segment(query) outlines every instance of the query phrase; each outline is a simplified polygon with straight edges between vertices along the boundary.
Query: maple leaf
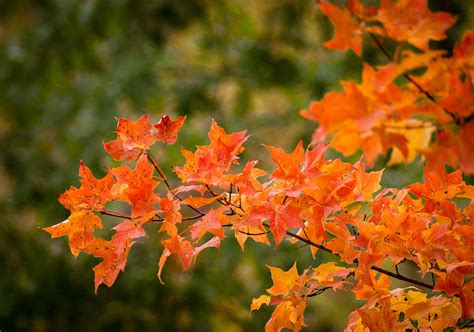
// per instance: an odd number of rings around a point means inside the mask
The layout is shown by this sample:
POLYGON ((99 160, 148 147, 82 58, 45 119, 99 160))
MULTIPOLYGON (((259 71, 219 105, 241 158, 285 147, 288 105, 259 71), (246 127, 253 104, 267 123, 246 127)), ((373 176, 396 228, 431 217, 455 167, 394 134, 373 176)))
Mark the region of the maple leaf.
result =
POLYGON ((271 297, 267 295, 261 295, 260 297, 256 298, 253 299, 251 304, 250 309, 251 311, 258 310, 259 310, 262 304, 264 304, 269 305, 270 303, 271 297))
POLYGON ((464 284, 461 291, 460 298, 461 303, 462 307, 462 314, 461 319, 465 319, 474 317, 474 280, 471 279, 465 283, 464 284))
POLYGON ((118 118, 118 125, 116 130, 117 134, 116 140, 104 143, 104 148, 106 152, 110 153, 115 160, 125 160, 129 161, 137 159, 139 156, 153 145, 157 139, 152 126, 149 121, 149 115, 144 115, 137 120, 136 122, 122 118, 118 118))
POLYGON ((367 116, 371 115, 368 108, 368 100, 353 82, 341 82, 344 88, 345 92, 330 92, 326 93, 322 100, 318 102, 312 102, 308 110, 301 111, 301 115, 308 119, 318 122, 323 130, 330 133, 341 129, 341 125, 351 121, 356 122, 363 127, 367 128, 367 125, 364 125, 364 121, 367 116))
POLYGON ((161 283, 163 284, 161 277, 162 270, 168 257, 172 254, 177 254, 180 258, 185 272, 189 267, 192 262, 194 255, 196 254, 195 249, 189 241, 179 235, 175 235, 169 239, 162 241, 164 248, 163 252, 160 258, 159 263, 158 277, 161 283))
POLYGON ((189 197, 188 197, 182 201, 182 204, 189 205, 195 208, 199 208, 205 206, 206 206, 220 198, 219 196, 207 197, 199 197, 191 196, 189 197))
POLYGON ((472 77, 474 76, 474 31, 469 31, 465 33, 461 42, 456 44, 453 51, 454 55, 454 58, 456 66, 461 68, 472 77))
POLYGON ((182 181, 186 183, 195 182, 201 182, 206 184, 215 185, 221 184, 223 174, 229 171, 232 164, 236 164, 238 159, 238 154, 244 150, 243 144, 249 136, 245 136, 246 131, 243 131, 230 134, 226 134, 224 130, 213 119, 208 135, 210 140, 210 144, 205 146, 198 146, 195 153, 184 149, 180 149, 186 161, 182 167, 175 167, 174 171, 182 181))
POLYGON ((99 238, 90 244, 85 250, 94 256, 103 258, 102 262, 101 262, 93 268, 95 275, 94 279, 95 287, 95 292, 97 293, 98 288, 102 283, 110 287, 113 285, 120 271, 124 271, 129 252, 133 243, 129 236, 124 236, 118 232, 112 238, 110 242, 99 238))
POLYGON ((176 224, 181 223, 182 219, 181 213, 179 212, 181 205, 179 201, 173 199, 173 194, 170 192, 168 192, 167 197, 161 198, 160 203, 160 208, 165 217, 159 230, 159 232, 165 232, 171 237, 177 235, 177 228, 176 224))
POLYGON ((291 301, 284 301, 278 304, 275 309, 270 319, 265 326, 265 332, 279 332, 285 328, 291 329, 294 331, 299 331, 303 325, 305 327, 304 318, 304 311, 306 307, 306 298, 304 298, 296 304, 291 301))
POLYGON ((364 7, 360 0, 349 0, 347 4, 347 7, 350 12, 355 14, 358 17, 362 18, 362 20, 366 21, 370 21, 374 19, 374 15, 376 15, 379 8, 375 7, 364 7))
POLYGON ((217 212, 214 210, 210 210, 205 216, 195 223, 190 227, 192 239, 195 240, 200 240, 205 233, 208 232, 222 239, 224 236, 224 231, 218 219, 217 212))
POLYGON ((108 173, 103 179, 96 179, 90 170, 83 161, 80 161, 79 175, 82 179, 80 188, 76 188, 72 186, 62 194, 58 196, 58 199, 62 205, 71 211, 86 210, 98 211, 102 209, 105 203, 112 198, 111 189, 114 182, 112 175, 108 173))
POLYGON ((149 163, 145 154, 143 154, 138 160, 134 171, 125 165, 110 170, 110 173, 114 175, 117 179, 117 182, 114 186, 113 191, 117 198, 118 199, 128 202, 132 205, 132 216, 143 216, 155 210, 154 204, 159 201, 159 196, 154 193, 154 190, 159 184, 153 179, 154 167, 149 163))
POLYGON ((121 237, 130 237, 130 239, 135 239, 146 235, 145 231, 142 226, 146 223, 150 221, 155 215, 154 210, 146 215, 130 219, 125 220, 113 228, 117 232, 114 236, 117 240, 121 237))
POLYGON ((474 192, 472 186, 465 185, 464 181, 462 179, 462 174, 461 169, 448 174, 443 166, 433 167, 428 164, 425 168, 425 184, 417 183, 410 185, 409 187, 412 192, 419 197, 425 197, 434 200, 451 199, 457 196, 466 196, 472 199, 474 196, 474 192))
POLYGON ((330 41, 323 43, 326 47, 343 51, 345 51, 350 48, 358 55, 360 56, 362 51, 362 38, 361 36, 362 32, 356 20, 354 19, 349 11, 341 8, 325 1, 320 1, 320 7, 322 11, 329 19, 334 26, 335 31, 334 36, 330 41))
POLYGON ((409 163, 413 162, 420 151, 427 149, 430 143, 432 133, 435 131, 435 127, 427 123, 414 119, 409 119, 402 121, 387 121, 386 124, 387 129, 385 129, 387 133, 398 135, 403 137, 403 144, 395 144, 389 161, 387 166, 402 162, 409 163))
POLYGON ((460 144, 459 151, 459 162, 462 169, 466 174, 474 174, 474 121, 471 121, 464 125, 461 129, 459 133, 459 140, 460 144))
POLYGON ((321 174, 321 167, 324 163, 324 155, 328 148, 328 144, 318 144, 312 148, 314 149, 307 149, 305 153, 304 162, 301 168, 301 172, 307 177, 313 177, 321 174))
POLYGON ((237 159, 238 159, 237 155, 241 153, 245 149, 242 145, 248 138, 248 136, 245 136, 247 131, 245 130, 237 132, 231 134, 227 134, 222 127, 221 127, 212 119, 211 127, 208 136, 210 140, 210 145, 215 153, 215 157, 217 157, 220 163, 224 164, 226 166, 225 169, 227 170, 231 163, 236 163, 237 159))
POLYGON ((303 162, 304 158, 304 150, 302 145, 302 141, 300 140, 294 151, 287 155, 281 148, 277 148, 270 146, 265 146, 270 152, 272 156, 272 160, 277 164, 278 168, 272 173, 272 177, 276 178, 287 179, 296 179, 300 172, 300 168, 303 162))
POLYGON ((353 191, 359 196, 359 192, 361 197, 362 198, 356 197, 355 201, 358 200, 371 201, 373 198, 373 194, 381 188, 380 182, 383 174, 383 170, 379 171, 369 172, 367 173, 365 170, 365 166, 362 162, 358 162, 354 165, 355 173, 355 177, 357 183, 353 191))
MULTIPOLYGON (((458 166, 461 158, 460 153, 460 146, 463 142, 459 139, 458 135, 450 130, 441 130, 437 133, 436 142, 430 145, 427 149, 421 151, 427 160, 427 163, 434 167, 443 167, 446 165, 458 166)), ((469 162, 465 166, 464 164, 463 170, 469 175, 469 162)), ((474 166, 471 171, 474 172, 474 166)))
MULTIPOLYGON (((379 308, 367 307, 365 306, 361 308, 356 310, 357 314, 355 316, 360 318, 359 325, 359 329, 354 329, 354 331, 364 331, 367 329, 370 331, 397 331, 399 332, 406 331, 406 327, 398 322, 398 315, 392 311, 388 301, 379 301, 379 308)), ((353 320, 356 317, 352 317, 353 320)), ((346 331, 350 331, 347 328, 346 331)))
POLYGON ((428 50, 428 40, 441 40, 446 38, 445 30, 454 24, 457 18, 447 13, 433 13, 428 9, 427 0, 402 0, 398 1, 390 0, 382 0, 380 6, 378 13, 377 18, 383 25, 387 36, 401 42, 406 41, 422 50, 428 50))
POLYGON ((301 208, 295 205, 290 202, 283 205, 277 205, 275 208, 275 212, 270 220, 270 228, 273 234, 275 240, 275 244, 277 248, 286 234, 286 231, 290 228, 300 228, 304 227, 304 223, 300 216, 301 208))
POLYGON ((266 265, 270 270, 272 279, 274 284, 271 288, 267 289, 267 292, 273 296, 286 295, 294 288, 297 282, 299 277, 296 265, 296 261, 293 266, 287 271, 283 271, 282 269, 266 265))
POLYGON ((50 233, 52 238, 67 236, 69 237, 69 246, 72 254, 76 256, 93 241, 95 238, 92 233, 96 229, 103 228, 100 218, 89 211, 86 210, 82 211, 75 211, 64 221, 58 224, 43 229, 49 233, 50 233))
POLYGON ((241 173, 233 176, 230 180, 231 183, 238 188, 239 192, 243 195, 250 195, 258 191, 263 191, 263 186, 258 180, 258 178, 266 175, 267 173, 260 169, 255 167, 258 161, 252 161, 246 163, 241 173))
POLYGON ((472 87, 471 78, 469 77, 466 78, 464 84, 457 73, 453 73, 449 82, 449 86, 448 95, 442 99, 437 102, 446 109, 453 113, 457 114, 462 117, 467 117, 474 112, 474 95, 472 92, 472 87))
MULTIPOLYGON (((301 217, 305 220, 304 224, 304 228, 299 235, 303 235, 313 242, 316 243, 320 243, 324 239, 329 238, 326 232, 323 224, 325 216, 323 207, 316 204, 311 204, 308 208, 304 208, 301 213, 301 217)), ((311 249, 313 256, 317 253, 317 248, 312 246, 311 249)))
POLYGON ((342 226, 335 223, 326 223, 325 228, 328 232, 333 234, 337 237, 335 237, 326 243, 326 247, 332 250, 332 252, 337 253, 341 256, 342 260, 351 263, 360 255, 360 251, 356 250, 352 244, 353 237, 348 230, 346 225, 342 226))
POLYGON ((153 126, 157 129, 156 138, 157 140, 166 144, 173 144, 176 142, 178 133, 183 125, 186 118, 186 116, 180 116, 177 120, 173 120, 166 114, 162 116, 162 117, 158 123, 153 126))

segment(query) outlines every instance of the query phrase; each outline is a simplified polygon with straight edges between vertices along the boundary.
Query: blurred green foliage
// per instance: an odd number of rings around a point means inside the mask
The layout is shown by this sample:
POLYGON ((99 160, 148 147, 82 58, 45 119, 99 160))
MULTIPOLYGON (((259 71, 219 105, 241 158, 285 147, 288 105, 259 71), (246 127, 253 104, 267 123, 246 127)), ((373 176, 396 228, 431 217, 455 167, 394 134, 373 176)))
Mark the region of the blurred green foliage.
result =
MULTIPOLYGON (((264 167, 270 164, 261 142, 290 149, 301 136, 308 143, 314 126, 300 118, 297 111, 329 90, 338 89, 339 79, 358 79, 362 62, 351 53, 344 54, 324 50, 321 43, 333 33, 329 24, 321 15, 312 0, 232 1, 110 0, 20 0, 0 2, 0 208, 0 271, 0 330, 70 331, 131 330, 189 331, 245 331, 261 329, 271 312, 264 309, 250 317, 249 310, 250 299, 269 287, 269 273, 262 265, 271 264, 287 268, 296 257, 301 269, 312 262, 307 250, 283 246, 277 251, 250 243, 244 255, 232 238, 225 242, 220 253, 210 251, 200 256, 197 265, 184 275, 176 262, 167 267, 164 287, 156 279, 157 260, 161 252, 155 228, 147 229, 151 237, 133 247, 126 270, 111 289, 101 288, 97 296, 93 292, 93 267, 98 261, 82 255, 74 260, 68 251, 66 240, 53 240, 40 228, 57 223, 68 216, 54 197, 77 182, 78 160, 83 159, 99 177, 111 162, 102 149, 101 141, 112 139, 116 116, 135 118, 149 112, 155 121, 164 113, 189 116, 179 142, 188 149, 203 142, 212 116, 229 131, 248 129, 252 137, 243 158, 262 159, 264 167)), ((307 312, 307 322, 317 331, 341 330, 354 304, 350 297, 336 300, 333 294, 325 294, 313 302, 307 312)), ((437 8, 462 14, 448 41, 439 45, 449 49, 473 16, 473 6, 464 1, 436 1, 437 8)), ((390 184, 418 180, 421 174, 419 164, 397 167, 385 180, 390 184)), ((178 148, 172 148, 162 160, 166 169, 181 162, 178 148)), ((383 57, 371 48, 364 51, 371 63, 383 62, 383 57)))

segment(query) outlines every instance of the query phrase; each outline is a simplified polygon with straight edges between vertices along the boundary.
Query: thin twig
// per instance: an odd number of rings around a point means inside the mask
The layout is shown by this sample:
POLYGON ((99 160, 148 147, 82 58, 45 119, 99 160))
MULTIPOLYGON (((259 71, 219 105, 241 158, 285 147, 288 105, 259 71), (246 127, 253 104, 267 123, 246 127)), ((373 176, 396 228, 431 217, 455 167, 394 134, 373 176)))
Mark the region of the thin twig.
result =
POLYGON ((393 125, 381 124, 380 127, 385 129, 402 130, 406 130, 425 129, 431 128, 435 129, 438 127, 430 123, 427 124, 429 125, 424 125, 427 123, 423 123, 419 125, 409 126, 401 126, 393 125))
POLYGON ((317 296, 321 294, 325 291, 332 288, 333 287, 325 287, 317 289, 315 291, 305 296, 308 297, 313 297, 317 296))
POLYGON ((167 180, 166 176, 152 157, 148 154, 147 155, 148 160, 152 163, 152 164, 155 169, 158 173, 160 177, 164 182, 167 188, 171 191, 172 191, 172 189, 168 181, 167 180))
POLYGON ((240 233, 251 236, 255 236, 264 235, 270 233, 270 230, 264 231, 266 232, 255 233, 251 233, 247 231, 247 232, 239 230, 236 230, 240 233))
MULTIPOLYGON (((183 200, 178 194, 173 191, 168 181, 167 180, 166 176, 152 157, 148 154, 147 155, 148 160, 152 163, 152 164, 155 169, 156 170, 168 189, 178 200, 183 201, 183 200)), ((191 205, 187 204, 185 205, 188 207, 200 215, 198 216, 201 217, 205 215, 206 214, 202 212, 196 208, 191 205)))

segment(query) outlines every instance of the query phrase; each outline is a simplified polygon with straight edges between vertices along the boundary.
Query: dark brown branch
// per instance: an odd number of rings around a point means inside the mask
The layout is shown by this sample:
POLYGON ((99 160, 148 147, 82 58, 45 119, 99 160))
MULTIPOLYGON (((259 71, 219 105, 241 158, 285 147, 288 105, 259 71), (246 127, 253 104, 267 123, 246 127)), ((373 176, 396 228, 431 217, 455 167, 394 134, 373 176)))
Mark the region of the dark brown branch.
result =
MULTIPOLYGON (((102 210, 97 212, 101 214, 117 218, 126 219, 132 219, 132 216, 126 215, 121 213, 117 211, 106 210, 102 210)), ((156 215, 156 218, 153 218, 149 220, 152 222, 161 222, 165 219, 159 215, 156 215)))
POLYGON ((185 221, 189 221, 198 219, 202 217, 201 215, 197 215, 195 216, 183 218, 180 220, 185 221))
POLYGON ((171 191, 172 191, 171 187, 168 181, 166 176, 152 157, 148 154, 147 155, 148 160, 152 163, 152 164, 155 169, 158 173, 160 177, 163 181, 168 189, 171 191))
POLYGON ((459 326, 461 329, 468 328, 474 328, 474 319, 467 319, 464 323, 459 326))
MULTIPOLYGON (((422 287, 427 288, 433 290, 434 286, 415 279, 410 278, 390 271, 376 266, 371 266, 370 269, 400 280, 422 287)), ((286 234, 303 242, 314 247, 332 254, 336 256, 341 257, 339 255, 333 252, 328 248, 322 245, 317 244, 310 240, 290 231, 286 231, 286 234)), ((353 263, 358 264, 357 259, 353 263)), ((265 227, 269 225, 264 224, 265 227)))
POLYGON ((240 233, 251 236, 255 236, 264 235, 270 233, 270 230, 268 230, 264 232, 256 233, 252 233, 239 230, 236 230, 240 233))
POLYGON ((332 288, 333 287, 325 287, 317 289, 315 291, 305 296, 308 297, 313 297, 317 296, 321 294, 325 291, 332 288))
POLYGON ((375 266, 371 266, 370 269, 384 274, 397 279, 422 287, 433 290, 434 286, 418 280, 410 278, 400 274, 394 273, 385 269, 375 266))
POLYGON ((231 182, 228 194, 228 203, 231 203, 232 193, 233 184, 231 182))

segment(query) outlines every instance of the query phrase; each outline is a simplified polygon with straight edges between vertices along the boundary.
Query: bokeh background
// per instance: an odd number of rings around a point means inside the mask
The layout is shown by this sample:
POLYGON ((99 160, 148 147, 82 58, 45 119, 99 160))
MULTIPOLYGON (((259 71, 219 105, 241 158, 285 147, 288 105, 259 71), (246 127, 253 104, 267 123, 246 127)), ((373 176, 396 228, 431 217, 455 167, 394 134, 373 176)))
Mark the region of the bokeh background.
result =
MULTIPOLYGON (((166 331, 261 331, 271 311, 264 306, 259 312, 249 313, 250 301, 271 285, 266 263, 288 269, 296 258, 300 271, 313 262, 307 249, 283 245, 278 250, 250 243, 243 254, 236 241, 230 236, 219 252, 212 249, 200 255, 196 265, 184 274, 178 261, 172 260, 164 274, 165 286, 156 279, 157 264, 162 249, 153 226, 146 229, 150 236, 133 247, 125 273, 120 274, 113 288, 102 287, 94 294, 92 268, 99 260, 82 254, 74 260, 69 251, 66 238, 52 240, 41 228, 58 223, 67 217, 67 212, 54 197, 72 185, 78 185, 77 173, 80 159, 84 160, 99 178, 113 161, 103 151, 101 142, 114 139, 115 117, 137 118, 148 112, 154 122, 164 113, 189 116, 178 144, 187 148, 206 142, 210 119, 214 118, 229 131, 248 129, 251 136, 243 159, 259 159, 268 167, 268 155, 261 143, 292 149, 301 136, 307 144, 315 126, 299 116, 298 111, 330 90, 339 89, 339 79, 359 79, 362 62, 352 52, 340 53, 324 49, 321 43, 331 37, 332 27, 319 11, 313 0, 194 0, 184 1, 162 0, 19 0, 0 1, 0 330, 63 331, 147 330, 166 331)), ((340 331, 357 303, 349 296, 327 293, 311 300, 306 313, 306 321, 313 331, 340 331)), ((474 2, 459 0, 431 1, 431 9, 450 11, 461 16, 449 33, 449 39, 436 45, 449 50, 465 29, 473 28, 474 2)), ((400 186, 421 178, 421 163, 418 159, 414 164, 391 167, 383 178, 386 185, 400 186)), ((171 147, 161 161, 165 170, 183 162, 177 147, 171 147)), ((374 48, 365 48, 363 57, 372 64, 383 63, 383 58, 374 48)), ((319 253, 315 261, 322 262, 329 258, 319 253)), ((383 158, 376 167, 383 167, 383 158)))

